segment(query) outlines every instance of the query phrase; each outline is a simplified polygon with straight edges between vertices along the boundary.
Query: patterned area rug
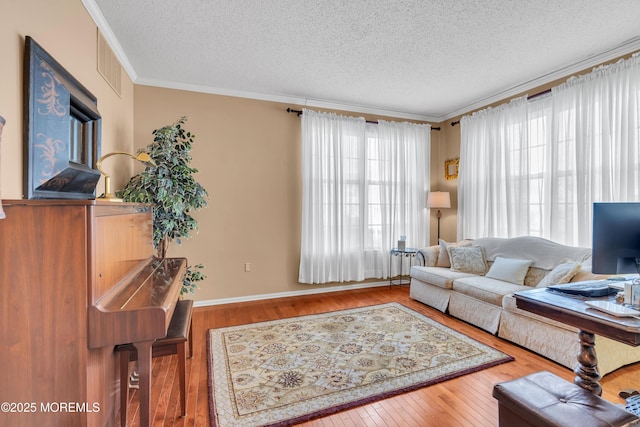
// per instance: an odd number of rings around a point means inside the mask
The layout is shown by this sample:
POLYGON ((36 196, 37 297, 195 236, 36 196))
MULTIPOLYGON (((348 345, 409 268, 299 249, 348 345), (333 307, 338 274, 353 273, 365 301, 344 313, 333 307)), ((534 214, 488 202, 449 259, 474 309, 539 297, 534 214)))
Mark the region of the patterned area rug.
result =
POLYGON ((398 303, 379 305, 233 327, 210 330, 208 336, 209 390, 211 425, 220 427, 277 426, 290 425, 405 392, 513 360, 510 356, 489 347, 428 318, 398 303))

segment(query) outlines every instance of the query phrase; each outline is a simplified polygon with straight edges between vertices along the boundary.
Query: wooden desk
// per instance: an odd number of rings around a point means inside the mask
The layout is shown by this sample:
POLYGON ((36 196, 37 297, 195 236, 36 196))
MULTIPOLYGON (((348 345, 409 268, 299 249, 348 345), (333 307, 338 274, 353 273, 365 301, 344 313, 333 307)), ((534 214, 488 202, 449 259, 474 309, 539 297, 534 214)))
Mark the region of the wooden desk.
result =
MULTIPOLYGON (((579 364, 575 369, 576 377, 573 381, 578 385, 600 396, 602 391, 599 381, 601 377, 598 372, 595 345, 595 334, 607 337, 629 345, 636 346, 640 345, 640 320, 633 318, 619 318, 589 307, 584 303, 585 299, 578 297, 567 296, 541 288, 518 292, 514 294, 518 308, 573 326, 579 329, 578 337, 581 345, 581 349, 577 357, 579 364)), ((608 300, 614 297, 603 297, 601 298, 588 298, 592 300, 608 300)))

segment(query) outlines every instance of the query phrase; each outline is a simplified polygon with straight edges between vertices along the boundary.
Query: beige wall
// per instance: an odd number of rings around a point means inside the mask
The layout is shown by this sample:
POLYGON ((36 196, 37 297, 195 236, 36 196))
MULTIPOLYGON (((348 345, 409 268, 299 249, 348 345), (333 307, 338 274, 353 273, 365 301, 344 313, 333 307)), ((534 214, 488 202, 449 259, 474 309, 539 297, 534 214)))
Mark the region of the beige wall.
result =
POLYGON ((299 117, 285 112, 287 106, 275 103, 143 86, 135 86, 135 143, 137 148, 143 148, 152 141, 152 131, 173 122, 181 116, 189 116, 185 128, 196 135, 192 152, 193 164, 200 172, 196 178, 209 192, 209 206, 196 214, 200 227, 199 233, 179 246, 173 245, 168 253, 172 256, 186 256, 191 264, 204 263, 207 277, 194 297, 197 301, 290 291, 304 287, 297 284, 297 264, 299 248, 300 211, 299 146, 298 142, 299 117), (244 263, 251 263, 251 272, 244 272, 244 263))
MULTIPOLYGON (((22 199, 23 95, 23 57, 25 36, 29 35, 60 63, 98 99, 98 108, 102 116, 102 153, 117 150, 130 150, 133 143, 133 84, 123 71, 122 98, 117 95, 96 71, 97 27, 79 0, 22 0, 18 1, 3 1, 0 12, 3 18, 0 25, 0 39, 2 46, 2 64, 0 68, 0 115, 6 119, 0 146, 0 194, 3 199, 22 199)), ((117 171, 126 177, 132 166, 125 166, 117 171)), ((97 188, 102 192, 102 184, 97 188)), ((107 169, 113 165, 104 165, 107 169)))
MULTIPOLYGON (((186 256, 192 264, 205 263, 207 277, 193 299, 206 300, 316 289, 335 285, 304 285, 297 282, 300 253, 301 206, 300 145, 300 117, 285 110, 292 105, 137 85, 135 89, 135 145, 141 149, 152 141, 152 131, 174 121, 181 116, 189 116, 185 128, 196 134, 193 150, 193 164, 200 172, 196 178, 210 192, 209 206, 196 214, 200 225, 200 232, 179 246, 173 245, 170 250, 171 256, 186 256), (251 272, 244 272, 244 263, 251 263, 251 272)), ((374 121, 379 117, 366 117, 374 121)))
MULTIPOLYGON (((432 132, 431 186, 431 191, 445 191, 450 192, 451 205, 451 209, 441 209, 440 232, 440 238, 449 241, 456 241, 456 236, 457 192, 457 179, 446 180, 444 164, 446 160, 458 158, 460 150, 459 133, 456 140, 456 131, 451 125, 451 120, 437 125, 441 130, 435 136, 432 132)), ((430 214, 430 240, 431 244, 437 244, 437 221, 436 212, 434 209, 430 214)))
MULTIPOLYGON (((102 132, 102 154, 117 150, 132 151, 152 141, 151 131, 185 115, 190 117, 186 127, 197 134, 194 152, 194 165, 201 170, 199 179, 210 192, 210 206, 197 214, 201 225, 199 234, 179 247, 171 248, 170 255, 186 255, 191 262, 206 264, 207 279, 193 298, 203 300, 309 290, 310 286, 297 284, 300 237, 300 119, 294 114, 286 114, 284 104, 147 87, 134 85, 123 71, 122 97, 117 96, 96 70, 97 27, 79 0, 27 0, 20 2, 5 2, 2 7, 3 23, 0 27, 0 39, 3 44, 3 65, 0 69, 0 115, 7 119, 0 146, 0 196, 4 199, 22 199, 23 57, 25 36, 30 35, 77 79, 98 98, 98 107, 103 119, 102 132), (251 262, 251 272, 245 274, 243 265, 251 262)), ((133 163, 111 158, 103 167, 112 174, 114 189, 121 188, 135 171, 133 163)), ((104 190, 102 180, 98 187, 98 195, 104 190)), ((330 284, 312 289, 335 286, 330 284)), ((368 116, 372 121, 380 117, 368 116)))
MULTIPOLYGON (((122 97, 118 97, 96 71, 96 26, 79 0, 25 0, 3 3, 1 13, 5 18, 0 26, 3 60, 0 69, 0 114, 6 118, 0 149, 0 195, 5 199, 22 198, 22 79, 24 37, 29 34, 98 98, 98 106, 103 118, 102 153, 118 150, 131 151, 152 142, 151 131, 186 115, 190 117, 186 127, 197 135, 193 153, 195 166, 200 169, 199 179, 210 192, 210 206, 197 214, 200 224, 200 233, 179 247, 173 247, 169 254, 187 256, 191 263, 204 263, 208 277, 194 297, 198 300, 244 297, 321 288, 297 283, 299 255, 301 203, 300 162, 300 119, 294 114, 286 114, 284 104, 134 85, 123 71, 122 97), (251 272, 244 272, 244 263, 251 263, 251 272)), ((457 180, 444 180, 444 160, 459 157, 460 127, 450 125, 457 117, 443 123, 433 123, 442 130, 432 132, 431 190, 451 191, 452 208, 442 210, 441 237, 448 241, 456 240, 457 180)), ((121 188, 135 170, 132 162, 105 161, 105 168, 114 175, 114 188, 121 188)), ((430 220, 431 242, 436 240, 436 216, 432 211, 430 220)), ((528 92, 535 93, 559 83, 562 79, 528 92)))
MULTIPOLYGON (((297 282, 299 255, 301 204, 300 161, 300 118, 284 111, 290 105, 143 86, 135 86, 135 146, 140 149, 151 141, 151 131, 185 115, 190 117, 186 127, 198 136, 193 150, 194 164, 200 171, 199 180, 210 193, 210 206, 196 215, 201 224, 199 233, 180 247, 172 246, 171 255, 189 257, 190 263, 205 263, 207 277, 193 298, 203 301, 224 298, 240 298, 255 295, 293 292, 337 285, 302 285, 297 282), (251 272, 244 272, 244 263, 251 263, 251 272)), ((456 117, 445 122, 432 124, 442 130, 432 131, 431 170, 431 190, 450 191, 452 208, 442 210, 441 238, 455 242, 457 230, 457 180, 446 180, 444 174, 444 160, 460 157, 460 125, 450 125, 461 118, 456 117)), ((436 243, 437 221, 435 212, 431 212, 430 221, 431 243, 436 243)), ((564 78, 527 92, 533 94, 559 84, 564 78)))

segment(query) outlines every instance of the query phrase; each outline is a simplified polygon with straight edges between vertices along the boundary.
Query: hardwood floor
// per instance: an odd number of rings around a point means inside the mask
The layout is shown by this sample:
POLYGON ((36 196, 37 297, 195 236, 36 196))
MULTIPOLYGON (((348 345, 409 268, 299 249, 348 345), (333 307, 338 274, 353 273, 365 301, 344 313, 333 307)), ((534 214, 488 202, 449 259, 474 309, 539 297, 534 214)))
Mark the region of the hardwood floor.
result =
MULTIPOLYGON (((193 317, 193 358, 187 361, 187 417, 180 417, 178 376, 176 355, 153 359, 152 417, 156 426, 209 426, 206 333, 208 329, 324 312, 396 301, 475 339, 515 357, 515 361, 507 363, 411 392, 301 424, 306 427, 373 426, 440 426, 497 426, 497 401, 491 396, 493 384, 543 370, 550 371, 572 382, 574 375, 569 369, 431 308, 410 298, 408 287, 382 287, 199 308, 195 309, 193 317)), ((613 403, 625 403, 618 395, 619 390, 631 387, 640 387, 640 362, 606 375, 602 381, 603 397, 613 403)), ((128 413, 128 426, 138 426, 138 396, 136 391, 131 394, 128 413)))

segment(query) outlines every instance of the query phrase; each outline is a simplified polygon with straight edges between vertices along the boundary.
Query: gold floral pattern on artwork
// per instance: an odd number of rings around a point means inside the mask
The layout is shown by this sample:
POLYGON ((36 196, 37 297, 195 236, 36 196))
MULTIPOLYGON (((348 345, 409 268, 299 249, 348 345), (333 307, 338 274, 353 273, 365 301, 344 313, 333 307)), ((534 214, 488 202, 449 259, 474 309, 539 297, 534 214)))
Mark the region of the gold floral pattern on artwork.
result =
POLYGON ((39 149, 39 156, 42 161, 41 177, 40 181, 41 183, 45 182, 50 178, 59 173, 60 171, 55 170, 55 165, 58 153, 63 152, 66 148, 64 141, 48 137, 42 133, 38 133, 38 140, 42 139, 43 142, 35 144, 35 148, 39 149))
POLYGON ((57 86, 62 84, 46 62, 42 61, 40 65, 44 70, 41 75, 45 78, 44 82, 40 89, 42 96, 36 99, 36 102, 43 105, 37 109, 39 115, 46 115, 51 114, 60 117, 65 117, 67 113, 67 109, 65 105, 61 103, 60 94, 57 86))

